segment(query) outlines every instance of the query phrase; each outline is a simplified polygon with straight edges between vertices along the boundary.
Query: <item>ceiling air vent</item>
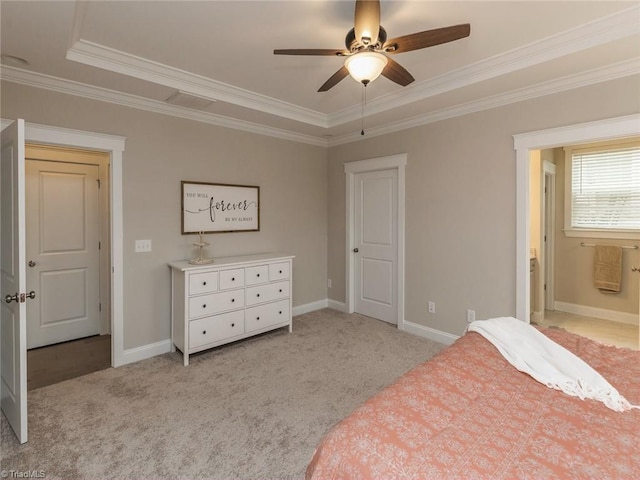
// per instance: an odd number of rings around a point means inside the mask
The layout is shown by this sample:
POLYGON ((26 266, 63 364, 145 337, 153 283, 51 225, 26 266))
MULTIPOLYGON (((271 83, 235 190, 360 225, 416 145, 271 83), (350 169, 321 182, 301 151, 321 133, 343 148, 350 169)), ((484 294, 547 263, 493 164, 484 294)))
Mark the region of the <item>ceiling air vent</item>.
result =
POLYGON ((182 107, 201 110, 206 108, 215 102, 216 100, 200 96, 179 90, 168 98, 167 97, 166 103, 182 107))

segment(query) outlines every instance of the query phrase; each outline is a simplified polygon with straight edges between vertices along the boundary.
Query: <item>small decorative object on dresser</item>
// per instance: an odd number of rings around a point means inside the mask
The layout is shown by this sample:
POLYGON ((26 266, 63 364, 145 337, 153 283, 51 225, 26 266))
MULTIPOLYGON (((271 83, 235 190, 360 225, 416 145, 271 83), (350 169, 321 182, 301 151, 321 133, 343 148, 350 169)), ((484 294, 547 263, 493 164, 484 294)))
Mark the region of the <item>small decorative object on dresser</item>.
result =
POLYGON ((188 264, 197 265, 205 265, 213 263, 215 261, 211 258, 205 258, 203 252, 204 247, 211 245, 203 239, 204 232, 200 231, 199 234, 199 241, 192 244, 198 248, 198 257, 195 259, 189 260, 188 264))
POLYGON ((186 261, 171 262, 171 320, 172 352, 177 348, 182 352, 184 365, 188 366, 190 354, 286 326, 292 331, 292 263, 294 256, 273 253, 217 258, 215 265, 196 266, 186 261))

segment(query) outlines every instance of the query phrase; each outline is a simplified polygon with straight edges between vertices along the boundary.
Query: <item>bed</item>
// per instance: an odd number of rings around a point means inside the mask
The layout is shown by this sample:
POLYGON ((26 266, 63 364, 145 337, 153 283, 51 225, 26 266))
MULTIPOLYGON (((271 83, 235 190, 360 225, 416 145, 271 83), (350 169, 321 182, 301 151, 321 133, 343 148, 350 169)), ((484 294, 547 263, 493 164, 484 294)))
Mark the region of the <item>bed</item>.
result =
MULTIPOLYGON (((496 479, 529 478, 534 479, 568 478, 640 479, 640 409, 617 413, 596 400, 581 400, 545 386, 512 367, 491 343, 477 333, 469 332, 433 358, 411 370, 365 403, 330 430, 318 446, 306 472, 307 480, 334 479, 496 479)), ((640 352, 604 345, 559 329, 539 329, 548 337, 580 357, 596 370, 632 404, 640 405, 640 352)))

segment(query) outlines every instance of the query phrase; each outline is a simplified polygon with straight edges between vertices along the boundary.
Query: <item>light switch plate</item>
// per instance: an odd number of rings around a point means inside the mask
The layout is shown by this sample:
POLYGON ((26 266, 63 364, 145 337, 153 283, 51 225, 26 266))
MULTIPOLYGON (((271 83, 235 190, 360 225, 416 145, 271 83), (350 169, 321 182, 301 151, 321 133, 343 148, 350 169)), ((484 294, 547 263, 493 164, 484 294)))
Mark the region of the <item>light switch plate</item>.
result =
POLYGON ((135 243, 135 252, 151 252, 152 250, 152 243, 150 239, 148 240, 136 240, 135 243))

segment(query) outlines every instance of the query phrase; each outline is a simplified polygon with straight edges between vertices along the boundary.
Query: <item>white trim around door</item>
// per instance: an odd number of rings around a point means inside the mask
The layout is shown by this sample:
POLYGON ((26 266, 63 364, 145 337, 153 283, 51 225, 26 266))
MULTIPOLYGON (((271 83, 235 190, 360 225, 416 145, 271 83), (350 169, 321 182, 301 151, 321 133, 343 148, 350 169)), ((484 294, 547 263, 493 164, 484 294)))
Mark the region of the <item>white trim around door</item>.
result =
POLYGON ((513 135, 516 154, 516 315, 518 319, 529 322, 530 306, 530 287, 529 254, 530 250, 529 177, 529 161, 530 151, 582 143, 610 140, 640 135, 640 114, 605 119, 597 121, 513 135))
POLYGON ((404 283, 405 255, 404 251, 405 241, 405 169, 407 161, 407 154, 399 154, 391 156, 382 157, 366 160, 345 163, 346 183, 346 255, 345 259, 346 283, 346 307, 347 313, 354 313, 354 264, 352 252, 355 235, 354 215, 355 201, 355 175, 361 173, 397 169, 397 208, 398 212, 397 233, 397 277, 396 281, 397 305, 397 325, 399 330, 404 330, 405 326, 404 311, 404 283))
MULTIPOLYGON (((42 144, 102 151, 110 153, 110 204, 111 226, 111 292, 112 366, 116 367, 125 364, 124 345, 124 312, 123 303, 124 297, 123 270, 123 220, 122 167, 125 137, 69 129, 30 123, 26 123, 25 133, 26 141, 30 143, 42 144)), ((3 120, 2 125, 7 121, 3 120)))

